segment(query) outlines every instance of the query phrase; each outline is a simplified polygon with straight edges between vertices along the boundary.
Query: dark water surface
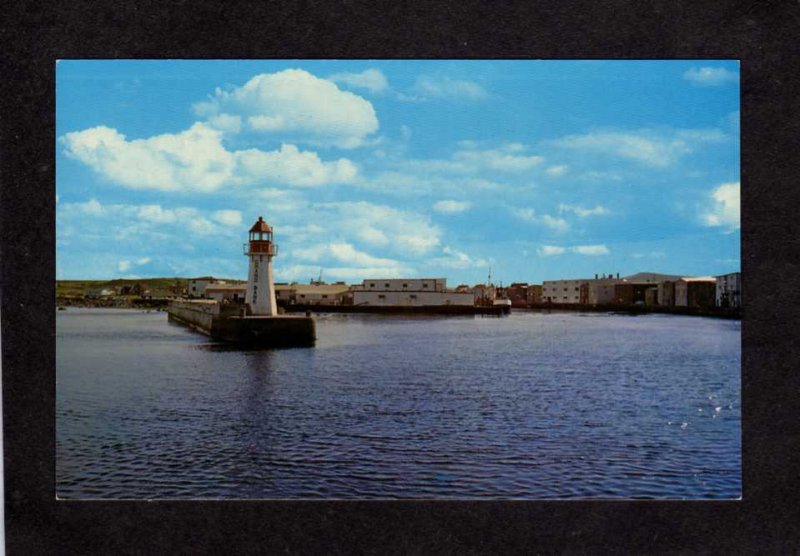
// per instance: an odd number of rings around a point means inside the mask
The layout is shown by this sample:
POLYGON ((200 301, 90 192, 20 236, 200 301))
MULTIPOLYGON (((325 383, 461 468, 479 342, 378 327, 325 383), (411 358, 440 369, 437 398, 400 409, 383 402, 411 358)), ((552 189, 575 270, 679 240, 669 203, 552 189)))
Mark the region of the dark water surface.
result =
POLYGON ((272 351, 235 351, 213 346, 206 337, 167 322, 166 313, 124 310, 74 309, 57 313, 57 495, 62 498, 620 498, 736 498, 740 496, 740 321, 660 315, 630 317, 598 314, 514 312, 509 318, 386 317, 374 315, 330 315, 317 318, 317 347, 272 351))

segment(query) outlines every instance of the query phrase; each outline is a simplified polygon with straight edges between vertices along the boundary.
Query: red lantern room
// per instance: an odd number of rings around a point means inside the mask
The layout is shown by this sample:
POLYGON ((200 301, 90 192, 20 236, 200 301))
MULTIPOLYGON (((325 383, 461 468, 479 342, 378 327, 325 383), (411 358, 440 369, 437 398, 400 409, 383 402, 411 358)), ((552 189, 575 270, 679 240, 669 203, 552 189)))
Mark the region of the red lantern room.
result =
POLYGON ((259 216, 258 220, 251 228, 249 232, 249 250, 247 254, 253 254, 273 256, 277 255, 277 246, 273 243, 272 228, 259 216))

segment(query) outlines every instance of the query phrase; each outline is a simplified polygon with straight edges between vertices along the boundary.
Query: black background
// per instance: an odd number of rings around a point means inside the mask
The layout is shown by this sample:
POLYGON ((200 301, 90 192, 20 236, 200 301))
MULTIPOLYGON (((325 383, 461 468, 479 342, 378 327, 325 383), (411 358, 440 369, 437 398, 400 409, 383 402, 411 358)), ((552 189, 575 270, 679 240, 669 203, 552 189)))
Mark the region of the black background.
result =
POLYGON ((0 224, 2 231, 2 368, 7 549, 9 554, 311 553, 315 554, 550 553, 796 553, 800 551, 798 485, 800 371, 797 367, 800 216, 796 184, 800 143, 797 60, 800 3, 787 1, 541 1, 537 2, 417 1, 243 3, 120 1, 63 3, 56 8, 25 0, 0 6, 0 31, 4 47, 0 55, 0 224), (743 332, 743 500, 723 502, 551 502, 323 501, 72 502, 55 501, 55 310, 55 60, 72 58, 437 58, 741 59, 742 104, 742 268, 745 282, 743 332))

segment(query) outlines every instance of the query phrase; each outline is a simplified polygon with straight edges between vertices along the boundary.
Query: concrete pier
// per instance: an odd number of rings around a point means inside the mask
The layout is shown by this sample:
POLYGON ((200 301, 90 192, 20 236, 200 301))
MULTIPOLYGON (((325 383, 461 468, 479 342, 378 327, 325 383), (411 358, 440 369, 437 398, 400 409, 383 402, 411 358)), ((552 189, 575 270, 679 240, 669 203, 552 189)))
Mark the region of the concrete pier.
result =
POLYGON ((297 316, 244 316, 244 306, 224 306, 215 301, 207 300, 195 300, 191 301, 172 301, 167 309, 169 321, 178 322, 209 336, 213 339, 247 346, 264 348, 313 346, 316 339, 314 318, 297 316))

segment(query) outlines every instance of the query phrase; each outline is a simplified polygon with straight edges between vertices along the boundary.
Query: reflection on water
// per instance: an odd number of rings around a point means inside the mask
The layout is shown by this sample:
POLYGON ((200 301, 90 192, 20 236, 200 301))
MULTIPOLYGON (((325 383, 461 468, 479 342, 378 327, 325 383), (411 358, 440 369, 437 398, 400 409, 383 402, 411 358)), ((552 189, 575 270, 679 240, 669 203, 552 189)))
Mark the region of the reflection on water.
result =
POLYGON ((740 496, 740 322, 660 315, 637 316, 517 313, 503 319, 324 315, 318 318, 316 348, 242 351, 210 342, 206 337, 166 321, 166 314, 118 310, 70 310, 57 314, 57 490, 61 498, 731 498, 740 496))

